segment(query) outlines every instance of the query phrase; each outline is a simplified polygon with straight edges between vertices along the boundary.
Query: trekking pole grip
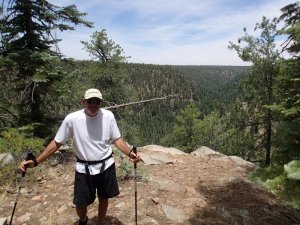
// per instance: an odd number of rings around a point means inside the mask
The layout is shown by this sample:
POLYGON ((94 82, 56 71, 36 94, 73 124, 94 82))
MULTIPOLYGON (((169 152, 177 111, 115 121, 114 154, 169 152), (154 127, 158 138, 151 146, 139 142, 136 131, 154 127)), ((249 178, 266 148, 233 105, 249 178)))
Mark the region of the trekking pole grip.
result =
MULTIPOLYGON (((34 157, 33 153, 31 149, 27 152, 27 155, 25 159, 26 161, 31 160, 35 160, 35 155, 34 157)), ((27 166, 25 166, 25 172, 22 173, 22 177, 24 177, 27 169, 27 166)))

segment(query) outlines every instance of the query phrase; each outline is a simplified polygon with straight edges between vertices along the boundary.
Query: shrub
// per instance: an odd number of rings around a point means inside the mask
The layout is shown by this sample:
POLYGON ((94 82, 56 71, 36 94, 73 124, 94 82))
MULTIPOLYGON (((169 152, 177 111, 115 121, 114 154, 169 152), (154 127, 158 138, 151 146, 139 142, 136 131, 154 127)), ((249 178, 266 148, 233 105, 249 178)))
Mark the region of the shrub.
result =
POLYGON ((0 185, 2 186, 5 182, 10 183, 16 176, 16 171, 18 164, 22 160, 26 158, 27 152, 30 148, 35 156, 43 147, 44 141, 41 139, 32 137, 31 134, 30 129, 23 129, 11 128, 7 130, 0 133, 0 153, 11 153, 14 157, 15 161, 2 167, 0 166, 0 185))
POLYGON ((44 140, 42 139, 31 137, 30 130, 26 129, 24 130, 19 128, 19 129, 15 128, 11 128, 7 130, 0 133, 0 153, 10 153, 14 155, 18 160, 23 156, 25 155, 27 150, 31 149, 35 155, 36 152, 37 153, 43 148, 44 140))
POLYGON ((252 173, 251 178, 254 180, 264 184, 267 188, 278 196, 284 201, 290 205, 295 209, 299 217, 300 215, 300 174, 299 170, 300 166, 300 160, 294 160, 283 166, 272 167, 266 168, 262 168, 258 169, 252 173))

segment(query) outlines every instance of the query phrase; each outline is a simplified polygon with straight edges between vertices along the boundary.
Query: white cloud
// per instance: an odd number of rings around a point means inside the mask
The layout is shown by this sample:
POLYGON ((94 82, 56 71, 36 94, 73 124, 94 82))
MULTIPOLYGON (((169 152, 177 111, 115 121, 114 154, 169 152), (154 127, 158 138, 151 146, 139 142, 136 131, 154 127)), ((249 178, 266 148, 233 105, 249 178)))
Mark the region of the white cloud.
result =
MULTIPOLYGON (((106 29, 109 38, 121 45, 127 56, 131 56, 130 62, 159 64, 224 65, 246 65, 238 57, 234 51, 230 51, 227 47, 230 41, 236 42, 237 39, 243 35, 242 28, 247 27, 249 32, 252 31, 256 23, 261 21, 262 17, 272 18, 280 15, 280 9, 284 6, 295 1, 287 0, 254 0, 250 1, 242 0, 212 0, 208 1, 194 0, 188 0, 184 1, 180 0, 112 0, 108 1, 100 0, 89 0, 85 1, 71 0, 67 4, 76 4, 80 12, 88 12, 87 20, 94 22, 95 29, 84 29, 80 27, 75 31, 67 32, 60 36, 63 40, 60 44, 62 53, 69 57, 80 59, 85 59, 89 58, 87 53, 82 50, 82 45, 79 40, 89 40, 92 33, 96 30, 106 29)), ((61 1, 53 0, 53 4, 57 3, 61 4, 61 1)))

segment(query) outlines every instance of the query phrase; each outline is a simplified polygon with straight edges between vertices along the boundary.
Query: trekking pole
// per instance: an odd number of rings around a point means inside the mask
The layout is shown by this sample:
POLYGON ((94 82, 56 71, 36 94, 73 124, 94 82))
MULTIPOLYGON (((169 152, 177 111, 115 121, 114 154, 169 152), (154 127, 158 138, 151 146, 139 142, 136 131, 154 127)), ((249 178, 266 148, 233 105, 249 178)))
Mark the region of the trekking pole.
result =
MULTIPOLYGON (((137 225, 137 163, 134 163, 134 173, 135 189, 135 225, 137 225)), ((134 145, 132 149, 135 154, 137 154, 137 147, 135 146, 134 145)))
MULTIPOLYGON (((14 205, 13 210, 11 216, 9 225, 13 224, 12 223, 13 218, 18 200, 22 186, 26 172, 27 167, 25 167, 25 171, 23 172, 22 172, 19 184, 18 190, 15 201, 14 200, 14 205)), ((33 151, 29 150, 26 157, 26 161, 34 159, 35 157, 32 152, 33 151)))

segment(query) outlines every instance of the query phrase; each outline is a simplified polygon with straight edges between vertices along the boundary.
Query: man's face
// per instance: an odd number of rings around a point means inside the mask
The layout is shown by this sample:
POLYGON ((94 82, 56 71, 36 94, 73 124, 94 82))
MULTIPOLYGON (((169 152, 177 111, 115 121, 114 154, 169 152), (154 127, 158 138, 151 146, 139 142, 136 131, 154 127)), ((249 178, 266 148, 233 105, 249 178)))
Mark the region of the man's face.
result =
POLYGON ((85 108, 85 112, 88 114, 86 115, 92 116, 92 117, 97 115, 99 109, 101 104, 101 100, 98 98, 92 98, 88 99, 86 99, 84 100, 85 108))

